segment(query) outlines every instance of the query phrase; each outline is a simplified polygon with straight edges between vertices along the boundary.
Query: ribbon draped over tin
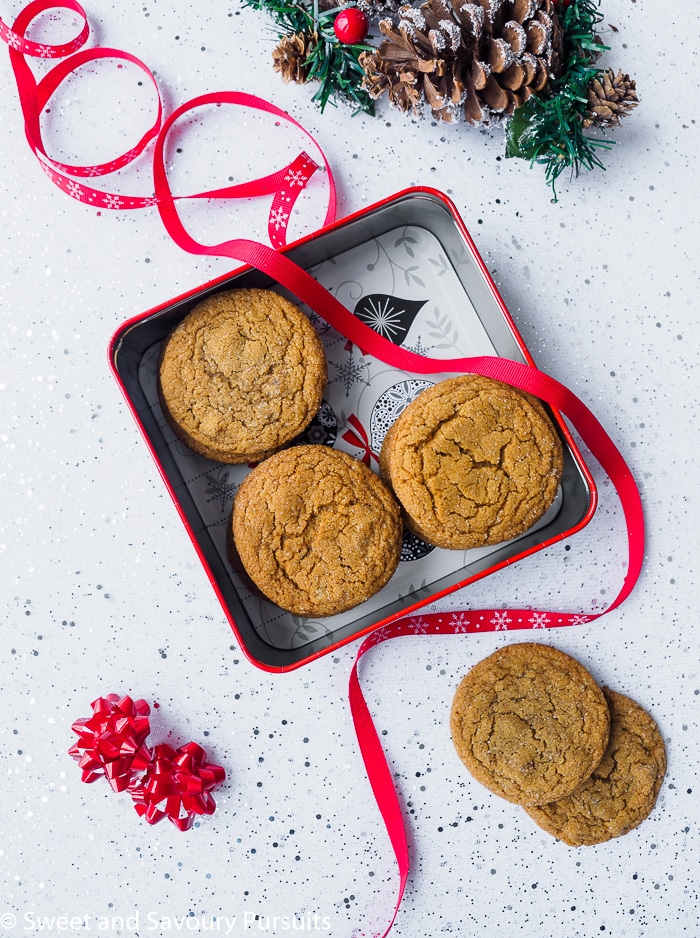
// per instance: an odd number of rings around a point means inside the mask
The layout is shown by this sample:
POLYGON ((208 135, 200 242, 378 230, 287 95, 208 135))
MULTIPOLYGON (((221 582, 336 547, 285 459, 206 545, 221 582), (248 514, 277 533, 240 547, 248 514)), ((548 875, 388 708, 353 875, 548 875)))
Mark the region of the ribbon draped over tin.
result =
MULTIPOLYGON (((537 396, 568 419, 612 482, 622 505, 627 534, 627 569, 623 584, 607 612, 619 606, 631 592, 641 572, 644 550, 644 525, 641 498, 630 469, 615 444, 589 408, 568 388, 532 365, 491 356, 451 359, 432 359, 398 347, 359 320, 309 274, 283 253, 288 223, 296 198, 319 166, 306 152, 277 172, 257 180, 187 196, 174 196, 169 186, 164 157, 167 134, 177 119, 204 105, 236 105, 257 109, 294 124, 314 145, 324 165, 329 189, 325 224, 334 221, 336 209, 335 187, 329 164, 317 143, 295 120, 275 106, 252 95, 234 91, 201 95, 178 107, 165 120, 159 94, 156 118, 151 127, 128 152, 97 166, 66 165, 47 155, 41 138, 40 113, 63 80, 84 63, 102 58, 125 60, 143 70, 158 94, 156 80, 142 61, 122 51, 103 48, 83 49, 89 33, 86 15, 77 0, 32 0, 21 12, 11 28, 0 21, 0 36, 8 44, 24 119, 28 143, 49 179, 67 194, 91 206, 108 209, 156 207, 170 236, 182 249, 193 254, 223 256, 261 270, 290 291, 360 349, 387 364, 416 374, 477 373, 498 380, 537 396), (239 237, 209 246, 192 239, 179 218, 177 202, 184 198, 237 198, 273 195, 267 226, 271 246, 239 237), (74 179, 110 174, 138 157, 153 140, 153 195, 145 198, 102 192, 74 179), (35 43, 25 35, 35 17, 54 7, 73 11, 84 23, 75 39, 60 46, 35 43), (24 57, 65 58, 37 83, 24 57)), ((367 774, 396 856, 400 878, 397 902, 384 936, 393 926, 411 867, 403 816, 389 767, 360 686, 358 663, 375 644, 406 635, 456 634, 513 629, 528 629, 573 626, 593 621, 604 613, 577 613, 508 609, 490 609, 398 617, 367 637, 360 646, 350 675, 349 702, 367 774)), ((186 824, 191 798, 208 814, 211 769, 196 752, 161 750, 137 803, 137 811, 156 818, 159 800, 180 799, 186 824)), ((86 749, 91 755, 83 768, 89 773, 103 771, 102 754, 86 749)), ((114 785, 124 782, 115 759, 114 785)))

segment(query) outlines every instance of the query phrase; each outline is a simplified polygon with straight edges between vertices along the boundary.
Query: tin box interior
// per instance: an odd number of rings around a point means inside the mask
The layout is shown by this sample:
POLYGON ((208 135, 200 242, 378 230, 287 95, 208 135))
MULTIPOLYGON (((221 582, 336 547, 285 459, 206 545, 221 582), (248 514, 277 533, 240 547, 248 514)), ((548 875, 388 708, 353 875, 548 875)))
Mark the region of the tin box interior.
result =
MULTIPOLYGON (((163 340, 199 301, 211 294, 230 287, 272 287, 286 293, 259 271, 245 268, 126 324, 113 337, 110 362, 246 655, 254 663, 267 670, 287 670, 301 665, 408 609, 413 610, 441 594, 567 534, 589 521, 596 499, 589 473, 570 441, 564 440, 565 461, 560 491, 555 504, 537 526, 514 541, 493 547, 467 551, 448 551, 432 548, 408 534, 398 571, 381 593, 349 612, 324 619, 302 619, 280 610, 257 592, 236 561, 229 534, 232 497, 249 467, 220 465, 193 453, 175 438, 164 419, 157 398, 157 364, 163 340)), ((308 270, 346 306, 394 341, 433 358, 491 354, 526 362, 523 346, 448 203, 433 191, 409 190, 288 248, 288 256, 308 270)), ((328 392, 317 420, 299 441, 331 444, 365 460, 374 470, 382 436, 392 419, 426 384, 425 378, 398 371, 362 355, 312 311, 307 310, 324 342, 329 362, 328 392)))

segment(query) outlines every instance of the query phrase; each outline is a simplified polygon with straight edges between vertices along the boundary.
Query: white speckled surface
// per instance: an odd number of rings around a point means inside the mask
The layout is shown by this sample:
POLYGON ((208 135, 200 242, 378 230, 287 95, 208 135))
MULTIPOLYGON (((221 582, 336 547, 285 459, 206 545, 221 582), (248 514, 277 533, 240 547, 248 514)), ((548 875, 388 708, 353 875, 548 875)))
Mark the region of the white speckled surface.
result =
MULTIPOLYGON (((52 187, 27 147, 7 54, 0 48, 0 310, 0 607, 2 614, 0 913, 18 916, 12 934, 38 932, 39 917, 82 917, 68 932, 138 935, 203 931, 212 915, 236 917, 230 935, 322 933, 338 938, 379 933, 393 906, 397 880, 391 849, 370 793, 351 727, 346 690, 355 645, 287 675, 271 676, 246 664, 108 367, 106 345, 121 321, 228 270, 228 262, 185 255, 169 240, 155 211, 98 213, 52 187), (90 714, 89 701, 111 691, 159 702, 151 741, 199 741, 229 772, 214 815, 184 835, 166 822, 150 828, 104 784, 84 785, 68 753, 73 720, 90 714), (295 916, 306 930, 273 928, 272 916, 295 916)), ((363 684, 407 810, 413 870, 394 933, 398 936, 692 936, 700 933, 699 860, 700 686, 697 565, 698 352, 697 291, 698 192, 694 172, 698 142, 693 80, 700 15, 689 9, 662 17, 652 0, 606 0, 608 60, 636 77, 642 104, 620 131, 606 171, 561 184, 555 205, 539 171, 502 159, 502 132, 415 124, 384 108, 374 120, 331 109, 323 116, 310 105, 311 89, 284 86, 269 66, 272 36, 267 18, 224 0, 200 4, 125 0, 87 6, 96 41, 138 55, 156 71, 168 110, 205 90, 252 91, 286 109, 319 139, 336 173, 343 215, 414 183, 435 186, 454 199, 539 366, 573 387, 607 427, 637 475, 649 523, 646 565, 635 592, 620 609, 591 625, 536 636, 576 656, 604 683, 639 700, 657 719, 668 747, 669 769, 655 812, 638 830, 604 846, 574 850, 554 841, 518 809, 483 790, 462 768, 449 739, 448 714, 456 684, 472 664, 518 634, 407 638, 380 646, 363 667, 363 684)), ((621 580, 624 539, 615 502, 599 474, 602 508, 585 531, 443 602, 443 608, 536 603, 539 608, 593 609, 615 594, 621 580)), ((87 163, 122 149, 150 124, 149 95, 127 68, 119 81, 88 73, 59 93, 45 124, 51 151, 87 163), (117 108, 97 146, 94 131, 107 101, 117 108)), ((206 128, 186 127, 172 145, 174 186, 187 191, 280 166, 275 147, 299 142, 255 117, 218 112, 206 128)), ((182 210, 196 237, 264 236, 266 207, 200 205, 182 210)), ((318 226, 323 216, 321 184, 303 197, 297 235, 318 226)), ((121 177, 124 191, 151 194, 147 159, 121 177)), ((0 15, 11 22, 20 5, 4 0, 0 15)))

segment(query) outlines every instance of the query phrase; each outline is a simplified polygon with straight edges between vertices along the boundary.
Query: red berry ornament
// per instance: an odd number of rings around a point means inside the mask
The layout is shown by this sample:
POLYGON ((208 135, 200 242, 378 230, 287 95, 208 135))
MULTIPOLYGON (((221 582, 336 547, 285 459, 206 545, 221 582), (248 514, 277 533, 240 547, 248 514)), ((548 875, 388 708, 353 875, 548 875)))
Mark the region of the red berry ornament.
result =
POLYGON ((365 39, 368 33, 369 27, 369 20, 366 14, 355 7, 350 7, 341 11, 336 17, 334 23, 334 31, 339 41, 344 44, 353 44, 362 43, 365 39))

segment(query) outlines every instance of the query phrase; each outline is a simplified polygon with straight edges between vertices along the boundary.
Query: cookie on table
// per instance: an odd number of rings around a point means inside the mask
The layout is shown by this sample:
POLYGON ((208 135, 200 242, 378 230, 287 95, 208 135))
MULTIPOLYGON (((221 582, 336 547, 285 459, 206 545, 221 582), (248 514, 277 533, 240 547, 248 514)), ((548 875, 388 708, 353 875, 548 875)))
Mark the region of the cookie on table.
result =
POLYGON ((571 846, 595 845, 623 835, 638 826, 651 812, 655 804, 666 770, 665 745, 654 719, 635 701, 607 688, 603 688, 611 716, 609 743, 601 762, 586 781, 567 797, 551 803, 525 809, 532 819, 547 832, 571 846))
POLYGON ((309 425, 319 408, 328 372, 323 346, 308 318, 299 308, 273 291, 260 289, 239 289, 220 292, 199 303, 166 339, 159 366, 159 398, 165 416, 177 437, 197 453, 218 461, 229 463, 256 462, 285 445, 309 425))
POLYGON ((542 404, 534 397, 495 380, 477 375, 465 375, 445 380, 423 391, 392 424, 383 442, 380 457, 380 472, 402 504, 406 526, 428 543, 448 549, 464 549, 502 543, 525 532, 544 515, 556 497, 563 466, 563 448, 557 432, 542 404))
POLYGON ((550 646, 533 643, 520 643, 504 647, 475 665, 460 683, 453 702, 451 714, 451 733, 458 755, 474 777, 494 793, 514 803, 528 806, 545 804, 568 796, 591 775, 602 759, 609 737, 609 711, 604 694, 589 671, 570 656, 550 646))
POLYGON ((265 596, 280 607, 299 616, 330 616, 354 607, 379 591, 393 575, 400 557, 403 530, 399 505, 379 477, 360 461, 343 452, 320 445, 300 445, 283 450, 256 466, 246 477, 235 495, 232 520, 233 540, 246 572, 265 596))

